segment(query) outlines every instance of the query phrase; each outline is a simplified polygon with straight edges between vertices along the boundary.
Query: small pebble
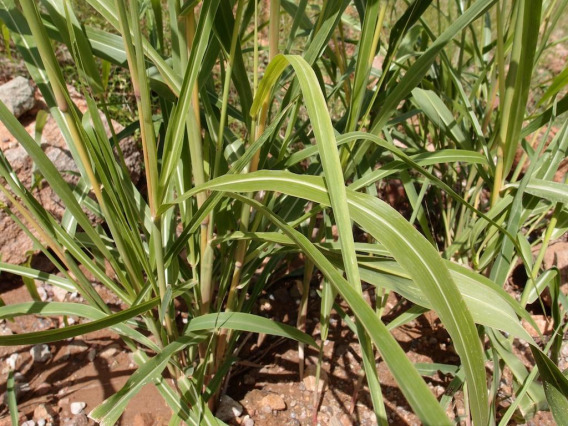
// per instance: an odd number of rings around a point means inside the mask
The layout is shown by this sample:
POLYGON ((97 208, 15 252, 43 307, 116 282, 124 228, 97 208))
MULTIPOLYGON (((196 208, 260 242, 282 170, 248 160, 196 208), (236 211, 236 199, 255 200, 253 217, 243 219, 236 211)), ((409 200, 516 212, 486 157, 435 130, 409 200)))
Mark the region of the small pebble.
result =
POLYGON ((86 403, 84 402, 74 402, 70 404, 70 410, 73 415, 77 415, 81 413, 86 406, 86 403))
POLYGON ((97 354, 96 349, 92 348, 94 349, 90 349, 88 353, 87 358, 89 362, 93 362, 97 354))
POLYGON ((74 416, 73 418, 68 418, 63 420, 65 421, 61 422, 62 426, 86 426, 90 425, 89 420, 85 414, 83 414, 85 413, 74 416))
POLYGON ((216 416, 221 420, 227 422, 242 415, 243 409, 242 405, 229 396, 227 395, 223 395, 220 400, 219 406, 216 412, 216 416))
POLYGON ((254 421, 249 415, 245 415, 242 420, 241 425, 244 426, 254 426, 255 422, 254 421))
POLYGON ((100 352, 99 352, 98 356, 101 358, 108 360, 115 356, 119 351, 120 350, 120 346, 116 344, 112 344, 100 352))
POLYGON ((268 412, 273 411, 271 410, 281 411, 286 409, 286 404, 282 397, 278 395, 274 394, 269 394, 262 398, 260 403, 263 407, 263 411, 266 407, 270 410, 268 412))
POLYGON ((44 363, 45 362, 52 357, 49 346, 45 344, 39 344, 41 345, 37 345, 33 346, 30 350, 30 353, 34 362, 44 363))
MULTIPOLYGON (((316 391, 316 375, 315 377, 316 370, 316 366, 311 365, 306 368, 303 383, 306 389, 312 392, 316 391)), ((326 388, 328 381, 328 377, 326 372, 322 369, 320 369, 320 376, 318 384, 318 391, 321 392, 326 388)))
POLYGON ((11 370, 15 370, 16 368, 16 364, 19 356, 18 353, 14 353, 10 355, 10 356, 6 361, 6 362, 8 366, 11 370))
POLYGON ((48 296, 46 290, 42 287, 38 287, 37 290, 39 296, 42 302, 43 300, 44 302, 48 300, 48 296))
POLYGON ((66 297, 68 293, 67 290, 64 289, 56 286, 54 286, 52 290, 53 291, 54 299, 61 302, 65 301, 66 297))

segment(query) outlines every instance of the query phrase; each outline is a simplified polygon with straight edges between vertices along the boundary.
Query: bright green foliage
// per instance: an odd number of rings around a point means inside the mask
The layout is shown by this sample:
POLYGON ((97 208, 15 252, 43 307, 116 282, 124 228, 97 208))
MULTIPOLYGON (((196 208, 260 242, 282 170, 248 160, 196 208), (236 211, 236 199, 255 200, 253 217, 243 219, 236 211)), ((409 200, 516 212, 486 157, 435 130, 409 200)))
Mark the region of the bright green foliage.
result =
MULTIPOLYGON (((22 266, 0 263, 0 270, 20 275, 31 285, 35 279, 81 294, 87 304, 40 302, 31 290, 32 302, 0 307, 0 319, 29 315, 74 315, 86 321, 62 329, 0 337, 0 345, 18 345, 61 340, 109 327, 123 338, 140 366, 123 387, 89 414, 102 424, 112 425, 119 419, 131 398, 147 383, 154 383, 172 410, 172 424, 220 424, 213 414, 226 374, 235 362, 244 333, 272 334, 299 341, 301 363, 304 344, 320 348, 314 339, 298 329, 251 314, 259 296, 282 282, 291 259, 303 253, 305 294, 316 269, 323 275, 321 317, 326 322, 334 308, 360 340, 365 374, 379 425, 388 423, 376 364, 378 356, 385 362, 414 412, 424 424, 448 424, 471 420, 476 426, 508 422, 517 409, 527 420, 538 410, 549 408, 560 423, 566 418, 568 378, 557 368, 568 302, 560 290, 558 270, 543 270, 546 247, 568 231, 568 186, 565 178, 553 180, 568 153, 568 125, 559 126, 568 107, 566 70, 541 86, 533 75, 544 67, 567 1, 485 0, 447 2, 346 1, 40 0, 0 0, 0 20, 3 37, 13 41, 58 125, 81 174, 75 185, 69 184, 14 116, 0 102, 0 119, 33 159, 35 170, 67 207, 61 222, 48 213, 20 181, 0 152, 1 191, 8 203, 2 206, 62 273, 60 277, 22 266), (412 365, 390 331, 433 310, 449 334, 461 365, 412 365), (107 136, 103 121, 129 116, 109 114, 113 74, 127 76, 137 111, 122 133, 107 136), (538 302, 547 288, 552 296, 551 320, 555 334, 544 348, 520 324, 537 327, 525 305, 538 302), (80 112, 71 100, 64 71, 53 51, 61 43, 74 59, 76 83, 87 102, 87 111, 80 112), (143 151, 144 186, 133 184, 118 143, 130 135, 143 151), (529 278, 519 302, 502 288, 518 263, 529 278), (439 370, 455 376, 445 395, 438 401, 423 378, 439 370), (498 404, 499 379, 507 368, 515 379, 513 402, 505 412, 498 404), (382 200, 386 182, 401 182, 407 201, 401 213, 382 200), (113 314, 85 274, 84 269, 129 307, 113 314), (392 291, 412 307, 387 324, 383 322, 384 304, 392 291), (512 350, 515 338, 529 343, 536 365, 530 372, 512 350), (447 416, 455 393, 463 389, 468 420, 447 416), (375 287, 376 307, 365 302, 362 282, 375 287), (176 299, 185 301, 187 324, 179 326, 176 299), (105 227, 91 225, 88 212, 104 221, 105 227), (166 372, 178 385, 172 388, 163 378, 166 372), (487 380, 487 365, 493 365, 491 380, 487 380)), ((9 394, 10 410, 17 413, 14 395, 9 394)))

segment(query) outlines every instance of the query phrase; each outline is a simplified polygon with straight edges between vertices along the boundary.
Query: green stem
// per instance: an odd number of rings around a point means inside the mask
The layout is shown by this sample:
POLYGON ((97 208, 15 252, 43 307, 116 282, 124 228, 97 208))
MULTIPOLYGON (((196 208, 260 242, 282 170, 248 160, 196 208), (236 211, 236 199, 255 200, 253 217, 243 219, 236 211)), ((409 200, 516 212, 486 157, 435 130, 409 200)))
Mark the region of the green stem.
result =
POLYGON ((529 280, 531 284, 525 288, 522 294, 520 303, 522 307, 526 306, 530 292, 530 290, 535 282, 542 264, 551 239, 553 233, 558 221, 558 216, 562 210, 562 204, 557 204, 554 211, 547 228, 544 234, 542 244, 538 254, 531 271, 532 280, 529 280))
MULTIPOLYGON (((166 284, 161 225, 161 220, 157 213, 159 206, 157 153, 156 140, 153 127, 149 85, 147 78, 142 43, 142 35, 139 20, 138 1, 130 1, 130 23, 127 14, 125 0, 116 0, 116 4, 119 15, 119 22, 124 39, 124 43, 138 109, 147 185, 150 212, 153 222, 151 233, 155 257, 158 288, 160 299, 164 299, 166 292, 166 284), (132 26, 132 33, 129 31, 132 26)), ((168 312, 164 312, 167 333, 171 341, 175 337, 175 332, 172 321, 168 312)))
POLYGON ((213 173, 214 177, 219 176, 219 169, 222 152, 225 126, 227 119, 228 100, 233 67, 235 59, 235 55, 238 39, 239 41, 239 30, 244 8, 244 0, 238 0, 237 7, 230 48, 227 66, 225 74, 221 110, 216 145, 215 163, 213 173))

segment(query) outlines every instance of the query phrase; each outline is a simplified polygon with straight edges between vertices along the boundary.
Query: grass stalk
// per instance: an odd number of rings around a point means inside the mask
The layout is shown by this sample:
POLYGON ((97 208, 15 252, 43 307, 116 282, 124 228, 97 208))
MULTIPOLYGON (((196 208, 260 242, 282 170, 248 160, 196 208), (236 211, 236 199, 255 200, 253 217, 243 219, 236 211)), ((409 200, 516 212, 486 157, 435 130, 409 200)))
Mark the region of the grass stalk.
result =
MULTIPOLYGON (((237 298, 237 291, 240 281, 243 263, 246 252, 248 242, 244 240, 239 242, 235 253, 234 270, 228 295, 227 304, 227 309, 230 310, 234 309, 237 298)), ((270 2, 269 23, 269 62, 278 54, 278 45, 280 22, 280 2, 279 0, 270 2)), ((259 117, 254 128, 255 132, 254 136, 257 140, 264 132, 268 115, 269 105, 268 101, 263 103, 259 117)), ((251 211, 249 207, 243 206, 240 219, 241 227, 243 231, 247 231, 249 224, 251 211)), ((254 156, 248 168, 249 173, 257 170, 260 156, 260 150, 254 156)), ((255 85, 255 91, 257 86, 255 85)))
MULTIPOLYGON (((146 74, 139 22, 138 2, 134 1, 129 3, 130 13, 130 22, 129 22, 125 0, 116 0, 116 6, 119 13, 119 21, 122 32, 125 36, 124 43, 130 69, 135 98, 137 103, 139 117, 148 195, 150 212, 153 222, 151 230, 151 238, 153 245, 157 274, 157 282, 160 299, 163 300, 166 294, 166 283, 162 241, 161 222, 158 212, 160 196, 158 192, 158 175, 156 142, 152 119, 152 112, 149 95, 149 86, 146 74)), ((169 339, 173 340, 177 334, 168 311, 163 313, 166 328, 169 339)))

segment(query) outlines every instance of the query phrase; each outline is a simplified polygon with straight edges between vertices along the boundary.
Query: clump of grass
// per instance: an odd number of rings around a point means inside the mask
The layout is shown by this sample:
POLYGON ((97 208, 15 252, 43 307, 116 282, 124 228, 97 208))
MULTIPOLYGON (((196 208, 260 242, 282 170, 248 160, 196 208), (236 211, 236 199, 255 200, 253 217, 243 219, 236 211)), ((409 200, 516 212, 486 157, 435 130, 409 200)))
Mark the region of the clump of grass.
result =
MULTIPOLYGON (((81 186, 70 186, 4 105, 0 104, 0 119, 26 149, 44 178, 67 206, 67 221, 56 222, 13 174, 4 156, 0 154, 1 189, 23 225, 35 231, 36 243, 65 277, 54 277, 26 267, 0 264, 0 268, 79 292, 88 304, 34 302, 0 307, 0 318, 29 314, 78 316, 91 321, 57 330, 0 337, 0 345, 31 344, 61 340, 109 326, 120 334, 140 365, 125 386, 89 414, 103 424, 114 424, 141 386, 153 382, 172 409, 172 423, 215 424, 214 407, 237 355, 243 332, 280 335, 317 347, 313 338, 295 328, 251 314, 258 296, 280 278, 281 265, 302 253, 304 259, 304 295, 316 269, 323 275, 321 298, 322 339, 336 298, 342 298, 352 310, 352 325, 361 344, 365 376, 379 424, 388 422, 375 357, 382 357, 413 410, 425 424, 451 424, 446 414, 453 393, 438 401, 389 331, 433 309, 450 335, 460 361, 453 381, 465 392, 466 420, 475 424, 506 423, 518 408, 525 418, 547 405, 561 424, 565 413, 568 382, 556 365, 565 325, 566 299, 559 289, 559 272, 542 268, 545 246, 566 232, 567 184, 551 181, 567 151, 566 125, 547 144, 546 131, 568 107, 565 97, 556 98, 566 84, 555 79, 534 112, 529 99, 534 87, 531 77, 566 1, 508 3, 483 0, 448 5, 447 13, 440 2, 416 1, 405 7, 379 1, 318 3, 273 1, 265 12, 257 1, 162 2, 129 0, 42 0, 42 14, 33 0, 0 0, 0 14, 61 130, 81 174, 81 186), (107 137, 100 114, 118 117, 139 135, 144 155, 145 190, 142 194, 130 179, 120 152, 118 136, 107 137), (556 332, 543 348, 521 327, 521 319, 536 327, 526 307, 548 287, 552 296, 551 320, 556 332), (385 326, 382 305, 370 306, 362 295, 363 282, 374 286, 384 299, 393 291, 415 306, 385 326), (88 112, 78 112, 67 91, 68 70, 57 61, 52 42, 63 43, 73 58, 77 87, 87 100, 88 112), (376 196, 378 184, 397 178, 404 188, 410 210, 408 220, 376 196), (518 260, 530 278, 519 302, 502 289, 518 260), (499 378, 507 367, 516 380, 514 402, 505 412, 498 403, 499 378), (85 270, 129 307, 112 313, 82 270, 85 270), (514 338, 528 341, 536 364, 530 372, 520 364, 511 346, 514 338), (178 326, 175 299, 185 300, 187 324, 178 326), (103 219, 106 227, 92 227, 84 207, 103 219), (518 149, 524 150, 529 168, 514 164, 518 149), (116 109, 117 99, 136 108, 122 114, 116 109), (495 365, 488 385, 485 365, 490 361, 495 365), (80 20, 91 7, 100 17, 80 20), (166 370, 176 383, 175 388, 163 379, 166 370), (543 244, 534 260, 531 246, 543 244), (258 37, 266 26, 266 44, 258 37), (287 54, 301 45, 301 54, 287 54)), ((300 305, 300 329, 307 302, 300 305)))

